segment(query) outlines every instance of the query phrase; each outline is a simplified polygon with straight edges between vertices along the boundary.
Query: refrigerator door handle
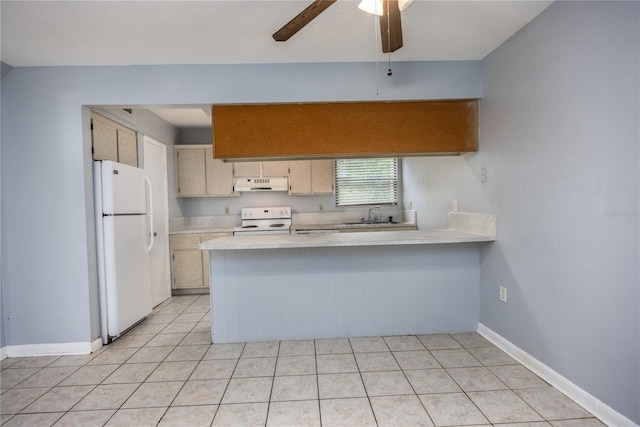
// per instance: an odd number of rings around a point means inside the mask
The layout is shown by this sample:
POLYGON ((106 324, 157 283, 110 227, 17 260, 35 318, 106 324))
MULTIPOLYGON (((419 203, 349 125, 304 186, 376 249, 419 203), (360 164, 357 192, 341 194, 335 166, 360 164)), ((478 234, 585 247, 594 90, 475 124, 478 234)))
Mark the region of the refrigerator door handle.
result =
POLYGON ((152 250, 154 243, 153 218, 153 211, 152 190, 152 186, 151 182, 147 176, 145 176, 145 183, 148 189, 148 201, 147 212, 146 217, 147 215, 148 231, 149 229, 148 235, 148 239, 147 252, 150 252, 152 250))

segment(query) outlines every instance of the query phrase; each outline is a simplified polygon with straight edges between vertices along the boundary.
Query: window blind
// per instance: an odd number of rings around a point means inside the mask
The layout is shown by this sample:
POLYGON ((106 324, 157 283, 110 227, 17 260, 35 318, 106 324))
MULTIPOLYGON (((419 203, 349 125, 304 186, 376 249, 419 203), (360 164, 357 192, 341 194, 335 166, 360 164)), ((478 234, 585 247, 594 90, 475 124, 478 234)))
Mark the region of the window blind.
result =
POLYGON ((398 204, 398 162, 396 158, 382 158, 378 159, 353 159, 335 160, 335 188, 336 206, 350 206, 380 204, 398 204))

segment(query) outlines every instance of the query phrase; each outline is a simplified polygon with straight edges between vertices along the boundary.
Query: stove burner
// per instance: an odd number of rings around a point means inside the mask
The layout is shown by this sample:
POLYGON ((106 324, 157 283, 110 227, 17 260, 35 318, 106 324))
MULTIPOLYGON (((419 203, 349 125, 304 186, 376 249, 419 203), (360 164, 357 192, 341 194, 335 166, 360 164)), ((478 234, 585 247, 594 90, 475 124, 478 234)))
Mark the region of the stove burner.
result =
POLYGON ((244 229, 247 228, 256 228, 259 226, 255 225, 244 225, 240 227, 244 229))
POLYGON ((278 224, 270 224, 269 227, 284 227, 284 224, 280 223, 276 223, 278 224))

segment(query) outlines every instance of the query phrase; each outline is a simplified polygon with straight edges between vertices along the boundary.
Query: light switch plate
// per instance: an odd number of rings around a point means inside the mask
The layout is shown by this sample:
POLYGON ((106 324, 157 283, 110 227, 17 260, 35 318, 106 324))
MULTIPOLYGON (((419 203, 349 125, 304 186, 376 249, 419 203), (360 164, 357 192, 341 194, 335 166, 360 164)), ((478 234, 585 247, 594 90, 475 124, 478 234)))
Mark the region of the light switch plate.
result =
POLYGON ((499 294, 500 301, 506 303, 507 301, 507 288, 504 286, 500 286, 500 296, 499 294))

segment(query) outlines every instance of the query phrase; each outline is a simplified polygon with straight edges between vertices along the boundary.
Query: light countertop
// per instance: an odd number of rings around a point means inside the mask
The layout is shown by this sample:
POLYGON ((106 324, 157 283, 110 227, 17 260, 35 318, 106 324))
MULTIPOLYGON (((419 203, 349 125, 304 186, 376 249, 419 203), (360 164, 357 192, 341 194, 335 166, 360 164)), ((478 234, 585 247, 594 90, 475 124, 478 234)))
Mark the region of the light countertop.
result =
MULTIPOLYGON (((366 228, 377 228, 386 226, 401 227, 416 227, 416 211, 410 210, 381 210, 385 219, 392 215, 399 223, 354 224, 350 224, 361 220, 366 215, 366 211, 329 212, 293 213, 291 232, 298 230, 310 230, 327 229, 336 230, 366 228)), ((185 217, 170 219, 170 235, 225 233, 232 233, 234 228, 241 225, 241 215, 223 215, 219 216, 197 217, 185 217)))
POLYGON ((450 212, 448 216, 449 228, 445 229, 400 231, 360 232, 292 235, 246 236, 229 236, 221 237, 202 243, 199 249, 206 250, 238 250, 325 247, 337 247, 407 245, 442 244, 480 242, 490 242, 496 240, 496 218, 493 214, 450 212))
POLYGON ((366 246, 438 244, 480 242, 489 242, 495 240, 495 235, 485 235, 450 229, 439 229, 441 230, 411 231, 395 231, 340 233, 294 235, 246 236, 231 236, 221 237, 202 243, 199 249, 206 250, 237 250, 260 249, 306 248, 317 247, 343 247, 366 246))
POLYGON ((400 227, 416 227, 415 222, 404 222, 386 223, 382 222, 380 223, 353 223, 331 224, 322 223, 318 224, 294 224, 290 227, 292 231, 297 230, 337 230, 348 229, 371 228, 400 227))
POLYGON ((227 233, 232 233, 235 227, 231 226, 214 226, 210 227, 202 227, 198 228, 194 227, 177 229, 170 231, 169 235, 177 235, 200 234, 204 234, 227 233))
MULTIPOLYGON (((291 227, 292 232, 299 230, 341 230, 345 229, 372 228, 395 227, 416 227, 415 223, 402 222, 400 223, 385 223, 363 224, 293 224, 291 227)), ((228 233, 232 233, 235 227, 231 226, 207 226, 203 227, 189 227, 174 229, 168 234, 175 235, 202 234, 228 233)))

